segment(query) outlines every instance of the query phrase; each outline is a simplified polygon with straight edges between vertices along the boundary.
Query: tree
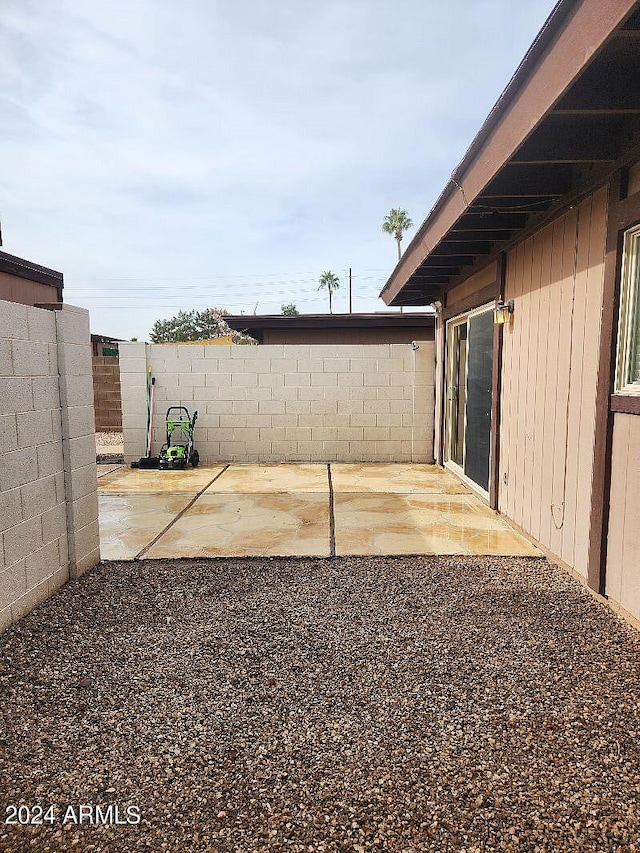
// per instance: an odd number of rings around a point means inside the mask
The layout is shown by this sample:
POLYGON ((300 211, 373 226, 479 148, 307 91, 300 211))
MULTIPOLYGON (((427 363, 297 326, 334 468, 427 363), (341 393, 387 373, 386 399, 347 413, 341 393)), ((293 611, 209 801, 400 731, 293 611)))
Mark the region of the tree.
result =
POLYGON ((189 341, 201 340, 232 335, 234 343, 256 343, 250 337, 232 330, 224 319, 228 312, 224 310, 212 308, 199 312, 195 310, 189 311, 179 311, 177 315, 167 320, 156 320, 150 334, 150 340, 154 343, 189 341))
POLYGON ((320 277, 318 290, 325 288, 328 290, 329 302, 329 310, 332 314, 332 296, 334 291, 340 288, 340 283, 336 274, 331 271, 324 271, 320 277))
POLYGON ((406 210, 397 208, 393 208, 390 212, 384 219, 382 229, 385 233, 392 234, 395 238, 397 242, 398 252, 398 262, 401 258, 401 241, 403 236, 403 232, 409 229, 413 224, 412 220, 410 219, 406 210))
POLYGON ((299 311, 294 303, 286 304, 281 305, 281 314, 287 316, 295 316, 299 315, 299 311))

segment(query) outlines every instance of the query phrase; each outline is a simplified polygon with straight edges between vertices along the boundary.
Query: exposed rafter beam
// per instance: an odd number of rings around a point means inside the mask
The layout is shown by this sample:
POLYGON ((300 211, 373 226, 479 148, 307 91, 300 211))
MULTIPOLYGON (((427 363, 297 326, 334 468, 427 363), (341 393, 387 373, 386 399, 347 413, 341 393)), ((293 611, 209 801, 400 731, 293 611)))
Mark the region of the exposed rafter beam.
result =
POLYGON ((476 255, 485 253, 485 248, 480 252, 471 254, 471 253, 464 255, 460 254, 456 255, 441 255, 438 257, 444 258, 459 267, 469 266, 474 263, 476 255))
POLYGON ((459 230, 455 227, 450 233, 453 239, 459 242, 488 241, 495 242, 508 240, 513 232, 509 229, 495 230, 459 230))
POLYGON ((574 128, 565 126, 565 122, 559 122, 554 126, 546 123, 528 140, 520 148, 510 161, 515 164, 583 163, 602 162, 613 162, 618 155, 619 141, 619 132, 613 132, 607 127, 574 128))
POLYGON ((470 232, 474 233, 482 231, 486 231, 490 232, 499 229, 518 229, 524 227, 529 216, 528 212, 518 213, 492 211, 485 214, 481 213, 475 213, 467 214, 460 219, 454 227, 455 233, 464 232, 470 232))
MULTIPOLYGON (((541 198, 533 196, 511 197, 498 196, 486 198, 482 195, 474 200, 473 204, 469 207, 470 215, 482 215, 495 214, 502 217, 509 214, 526 216, 530 214, 546 210, 553 203, 551 198, 541 198)), ((504 221, 496 220, 496 227, 504 227, 504 221)))
POLYGON ((447 282, 455 276, 446 275, 434 276, 425 276, 417 274, 414 274, 409 281, 408 287, 423 286, 426 284, 447 282))
POLYGON ((451 240, 445 240, 433 249, 431 253, 431 257, 447 257, 465 255, 480 255, 488 252, 492 246, 491 240, 485 240, 473 242, 463 242, 451 240))
POLYGON ((455 263, 447 265, 438 265, 426 262, 420 266, 416 272, 412 275, 419 275, 424 274, 429 275, 446 276, 448 275, 453 276, 459 274, 462 265, 455 263))
POLYGON ((560 197, 570 191, 572 184, 572 167, 567 165, 551 165, 506 165, 482 192, 483 197, 490 199, 493 195, 502 197, 509 196, 515 198, 523 196, 550 199, 560 197))
MULTIPOLYGON (((607 57, 603 57, 595 62, 573 85, 569 91, 555 105, 552 116, 572 115, 603 116, 634 114, 640 112, 640 67, 637 61, 636 51, 629 44, 618 46, 613 44, 607 57)), ((636 38, 640 35, 637 31, 632 31, 636 38)))

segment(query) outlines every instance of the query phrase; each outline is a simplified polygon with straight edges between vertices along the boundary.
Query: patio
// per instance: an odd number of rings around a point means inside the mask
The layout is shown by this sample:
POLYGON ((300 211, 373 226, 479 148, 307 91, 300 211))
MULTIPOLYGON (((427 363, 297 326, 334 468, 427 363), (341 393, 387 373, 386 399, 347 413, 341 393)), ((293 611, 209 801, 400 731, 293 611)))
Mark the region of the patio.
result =
POLYGON ((349 464, 284 463, 264 465, 241 464, 204 466, 186 471, 145 471, 116 466, 99 466, 101 553, 104 560, 129 560, 145 558, 283 556, 309 557, 429 554, 508 556, 541 556, 538 551, 451 474, 430 464, 349 464))

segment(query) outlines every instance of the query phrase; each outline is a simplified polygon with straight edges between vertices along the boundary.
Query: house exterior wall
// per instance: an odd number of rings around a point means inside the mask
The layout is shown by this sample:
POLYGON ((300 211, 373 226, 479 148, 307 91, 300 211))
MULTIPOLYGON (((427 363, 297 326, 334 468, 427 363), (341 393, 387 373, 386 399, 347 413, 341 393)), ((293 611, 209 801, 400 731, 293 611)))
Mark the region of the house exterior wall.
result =
POLYGON ((97 490, 88 312, 68 306, 55 312, 4 301, 0 303, 0 385, 3 405, 0 420, 3 443, 0 458, 0 631, 16 621, 52 594, 71 577, 77 577, 99 560, 97 490))
POLYGON ((434 341, 424 341, 415 349, 409 344, 333 346, 311 345, 229 346, 123 343, 120 348, 120 360, 125 461, 129 462, 145 454, 146 372, 150 365, 156 378, 153 448, 157 454, 164 439, 164 419, 167 406, 185 404, 192 414, 197 408, 196 444, 203 462, 354 461, 410 461, 429 462, 433 460, 433 417, 434 341))
POLYGON ((595 408, 607 219, 607 191, 604 187, 511 250, 507 258, 505 299, 513 299, 515 307, 512 323, 505 326, 503 339, 499 485, 499 509, 534 539, 584 577, 587 573, 595 424, 595 408))
MULTIPOLYGON (((640 397, 636 395, 616 395, 616 402, 636 403, 634 412, 610 411, 612 422, 608 525, 607 534, 605 590, 613 607, 622 611, 625 616, 631 616, 640 628, 640 404, 640 397)), ((615 191, 610 226, 611 248, 617 241, 619 254, 622 232, 640 223, 640 163, 636 163, 628 169, 624 202, 628 208, 622 213, 617 209, 615 191)), ((616 318, 621 308, 618 303, 614 308, 616 318)), ((619 273, 619 266, 614 277, 617 283, 619 273)), ((619 330, 614 328, 614 340, 619 330)))
POLYGON ((609 520, 607 554, 606 592, 612 602, 640 621, 640 416, 616 412, 614 419, 609 520))
POLYGON ((54 286, 38 282, 0 271, 0 300, 13 302, 28 305, 33 305, 37 303, 57 303, 61 295, 59 289, 54 286))
POLYGON ((472 296, 487 287, 496 283, 498 274, 497 263, 494 262, 489 264, 481 270, 468 278, 463 282, 450 290, 447 294, 447 306, 450 307, 472 296))

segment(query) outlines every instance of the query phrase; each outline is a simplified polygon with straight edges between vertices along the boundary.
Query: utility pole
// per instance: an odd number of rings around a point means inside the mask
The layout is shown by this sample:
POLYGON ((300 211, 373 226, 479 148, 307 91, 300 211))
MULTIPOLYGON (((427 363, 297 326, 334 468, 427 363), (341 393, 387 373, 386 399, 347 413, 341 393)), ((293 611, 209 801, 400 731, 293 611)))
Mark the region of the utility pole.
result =
POLYGON ((353 313, 352 312, 352 270, 350 266, 349 271, 349 314, 353 313))

